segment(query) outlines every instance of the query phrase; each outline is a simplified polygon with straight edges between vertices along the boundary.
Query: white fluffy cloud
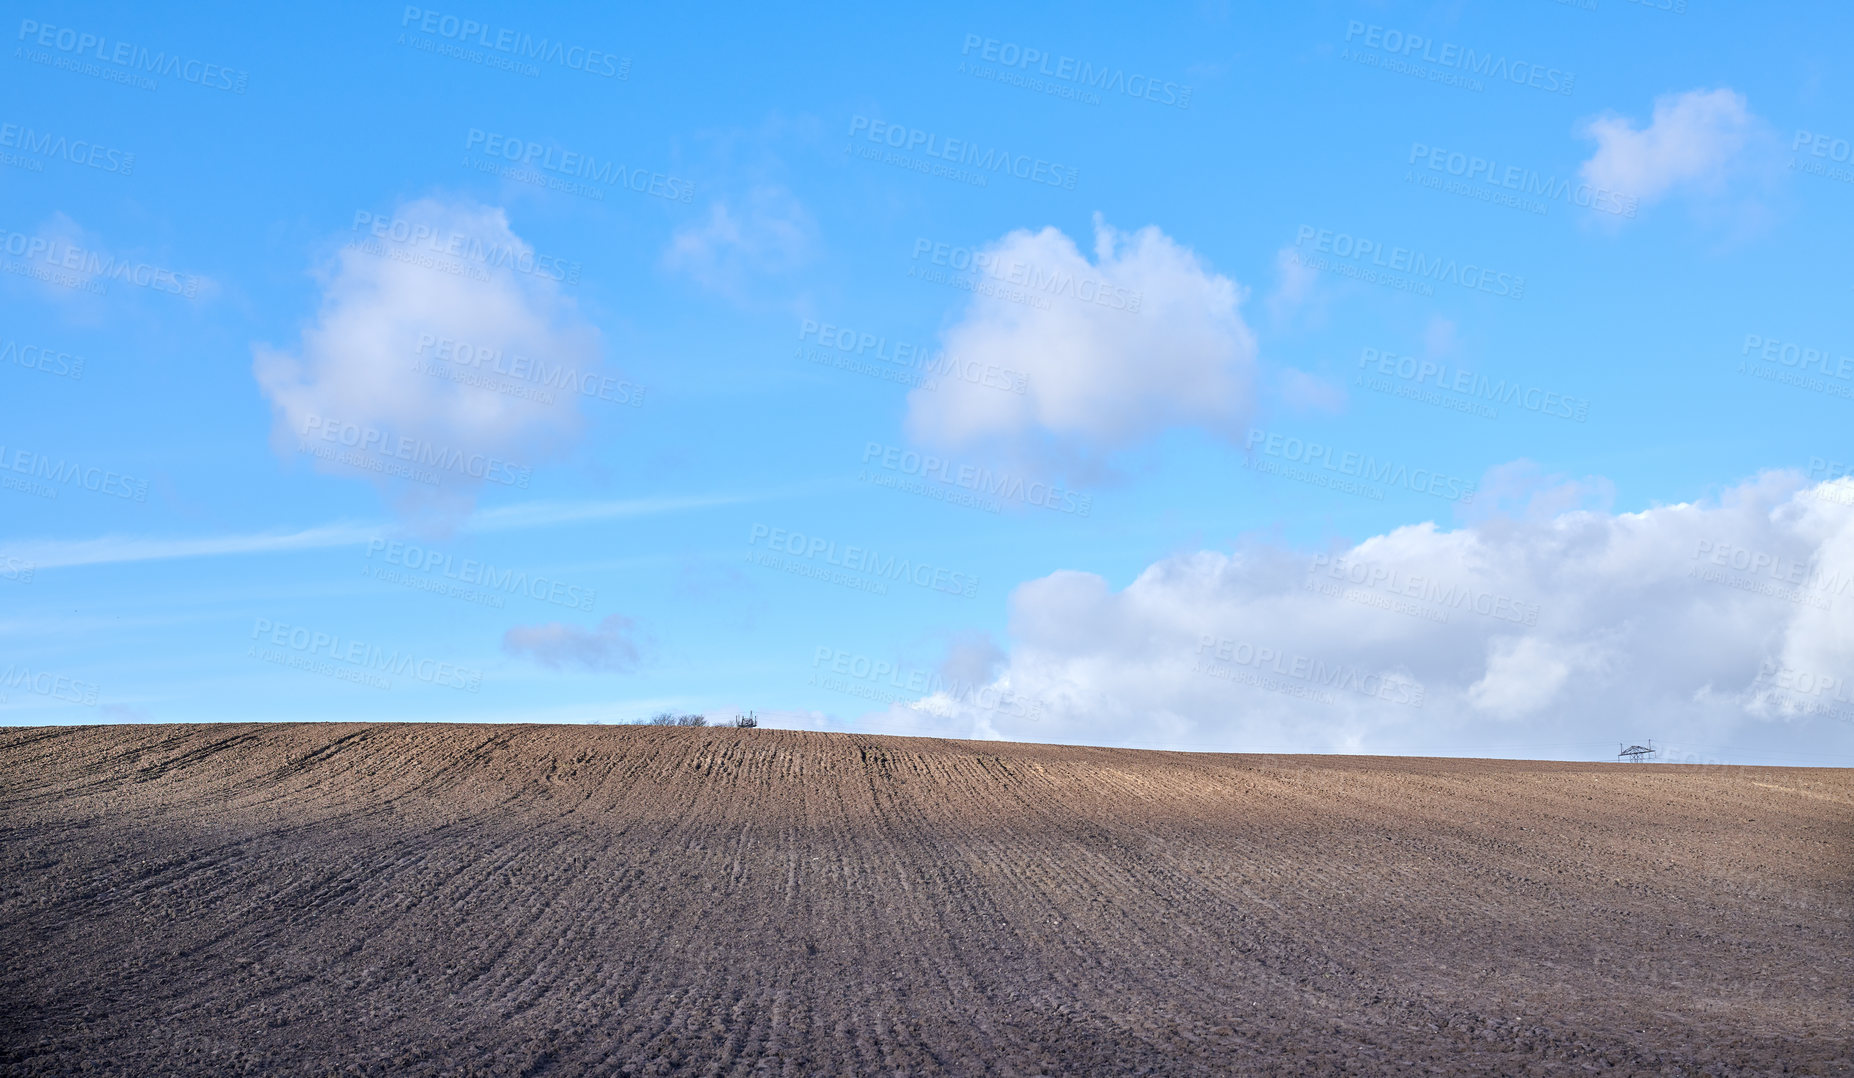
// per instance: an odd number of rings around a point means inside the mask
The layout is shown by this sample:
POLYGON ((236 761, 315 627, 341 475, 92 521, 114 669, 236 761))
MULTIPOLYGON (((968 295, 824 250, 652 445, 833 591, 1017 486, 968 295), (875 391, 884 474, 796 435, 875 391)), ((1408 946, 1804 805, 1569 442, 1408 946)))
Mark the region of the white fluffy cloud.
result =
POLYGON ((1009 379, 952 377, 910 393, 907 427, 911 437, 937 446, 1010 445, 1040 439, 1084 450, 1105 451, 1128 445, 1173 425, 1199 425, 1233 438, 1239 435, 1252 404, 1256 343, 1239 310, 1247 290, 1209 269, 1200 258, 1153 226, 1123 234, 1097 220, 1093 262, 1057 229, 1011 231, 972 259, 982 283, 960 321, 941 336, 949 361, 965 369, 1019 372, 1026 376, 1019 393, 1009 379))
POLYGON ((1619 740, 1831 754, 1854 752, 1854 479, 1804 487, 1792 473, 1768 473, 1711 501, 1615 515, 1598 510, 1487 520, 1451 531, 1424 522, 1323 554, 1265 547, 1174 556, 1151 566, 1122 591, 1092 573, 1064 571, 1019 586, 1010 605, 1013 647, 988 690, 954 701, 942 694, 881 716, 887 726, 948 735, 1229 750, 1588 756, 1619 740))
POLYGON ((626 672, 636 668, 642 657, 642 647, 635 637, 635 624, 621 615, 609 615, 596 628, 588 629, 559 622, 509 628, 504 634, 503 649, 511 655, 527 655, 548 669, 578 668, 598 672, 626 672))
POLYGON ((1584 127, 1583 134, 1597 143, 1595 154, 1582 165, 1581 174, 1592 186, 1639 198, 1644 203, 1655 201, 1679 185, 1718 185, 1750 142, 1758 125, 1742 94, 1724 88, 1663 95, 1655 100, 1652 122, 1638 131, 1627 117, 1609 113, 1592 120, 1584 127))
POLYGON ((466 505, 484 482, 525 488, 536 461, 570 442, 580 427, 579 397, 600 365, 600 336, 561 292, 560 281, 574 272, 568 264, 537 252, 514 232, 500 208, 422 200, 401 206, 391 217, 361 220, 321 274, 322 308, 294 351, 257 346, 253 374, 274 408, 273 443, 281 454, 309 457, 320 470, 378 481, 414 504, 466 505))

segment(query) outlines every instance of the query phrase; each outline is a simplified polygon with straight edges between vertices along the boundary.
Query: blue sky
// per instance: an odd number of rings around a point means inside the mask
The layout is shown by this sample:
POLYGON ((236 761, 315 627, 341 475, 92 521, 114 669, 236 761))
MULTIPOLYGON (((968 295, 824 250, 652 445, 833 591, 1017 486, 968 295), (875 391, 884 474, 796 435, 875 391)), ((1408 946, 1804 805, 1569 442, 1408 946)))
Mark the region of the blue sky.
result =
POLYGON ((602 14, 550 5, 159 13, 128 5, 30 5, 15 16, 0 73, 0 447, 0 722, 429 719, 622 723, 665 709, 728 718, 751 707, 773 725, 1179 748, 1599 757, 1646 737, 1693 762, 1854 762, 1854 445, 1854 281, 1845 252, 1854 201, 1854 88, 1838 53, 1849 16, 1827 3, 1746 14, 1703 3, 1507 4, 1314 4, 1285 9, 977 8, 602 14))

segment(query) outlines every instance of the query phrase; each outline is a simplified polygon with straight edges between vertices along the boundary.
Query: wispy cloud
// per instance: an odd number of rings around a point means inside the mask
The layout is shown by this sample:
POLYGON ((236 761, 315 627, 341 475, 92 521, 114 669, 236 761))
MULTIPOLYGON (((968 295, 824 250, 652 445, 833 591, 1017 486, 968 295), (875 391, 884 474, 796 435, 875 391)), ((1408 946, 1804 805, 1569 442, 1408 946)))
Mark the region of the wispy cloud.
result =
POLYGON ((614 613, 591 629, 555 622, 538 625, 511 627, 503 637, 503 649, 511 655, 528 655, 543 667, 554 670, 575 668, 598 672, 628 672, 636 669, 643 658, 644 643, 639 639, 634 621, 614 613))
MULTIPOLYGON (((297 530, 210 536, 176 537, 110 536, 73 540, 31 540, 0 546, 0 559, 12 556, 42 569, 230 555, 263 554, 359 545, 381 535, 396 532, 401 526, 391 521, 338 522, 297 530)), ((607 519, 662 515, 773 499, 791 492, 767 492, 756 494, 727 494, 619 500, 533 502, 494 508, 477 513, 459 529, 470 532, 514 531, 607 519)))
POLYGON ((603 501, 568 501, 534 502, 493 508, 479 512, 463 526, 463 530, 477 532, 516 530, 572 523, 628 517, 655 515, 773 499, 789 491, 747 495, 729 494, 603 501))
POLYGON ((337 523, 298 530, 212 536, 165 538, 130 536, 108 536, 77 540, 45 540, 18 542, 0 548, 0 552, 33 562, 39 569, 237 554, 272 553, 358 544, 379 533, 384 524, 337 523))
POLYGON ((662 258, 666 268, 686 274, 706 288, 738 299, 753 278, 776 278, 790 274, 810 262, 818 245, 818 226, 809 212, 792 192, 777 186, 759 186, 737 204, 717 200, 711 206, 707 221, 678 229, 662 258))

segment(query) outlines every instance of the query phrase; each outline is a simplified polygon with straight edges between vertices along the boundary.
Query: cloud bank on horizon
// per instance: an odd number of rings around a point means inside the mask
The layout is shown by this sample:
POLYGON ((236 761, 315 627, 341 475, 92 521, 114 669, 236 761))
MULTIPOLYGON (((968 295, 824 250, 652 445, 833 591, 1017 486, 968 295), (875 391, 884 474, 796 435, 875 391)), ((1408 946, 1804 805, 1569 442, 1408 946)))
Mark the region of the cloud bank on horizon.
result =
POLYGON ((1310 552, 1269 545, 1178 554, 1153 564, 1118 591, 1096 574, 1066 570, 1018 586, 1011 599, 1011 651, 992 680, 891 710, 887 723, 929 734, 1229 750, 1455 754, 1468 745, 1497 755, 1599 740, 1613 731, 1655 730, 1673 744, 1742 744, 1748 735, 1789 743, 1804 720, 1854 724, 1854 617, 1846 600, 1854 587, 1854 479, 1805 484, 1795 475, 1771 473, 1728 490, 1714 503, 1683 503, 1628 514, 1576 509, 1533 520, 1499 516, 1452 530, 1417 523, 1343 547, 1310 552))

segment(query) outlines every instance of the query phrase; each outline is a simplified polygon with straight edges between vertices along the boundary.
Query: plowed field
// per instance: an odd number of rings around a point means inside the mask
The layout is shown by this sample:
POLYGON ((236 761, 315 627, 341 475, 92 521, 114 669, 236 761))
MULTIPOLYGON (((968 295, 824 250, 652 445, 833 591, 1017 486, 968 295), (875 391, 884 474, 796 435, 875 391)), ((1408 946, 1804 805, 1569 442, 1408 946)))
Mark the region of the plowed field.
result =
POLYGON ((1844 1074, 1854 1072, 1854 774, 1848 770, 1189 754, 756 730, 619 727, 316 724, 13 728, 0 731, 0 1061, 6 1074, 724 1075, 1147 1074, 1844 1074))

